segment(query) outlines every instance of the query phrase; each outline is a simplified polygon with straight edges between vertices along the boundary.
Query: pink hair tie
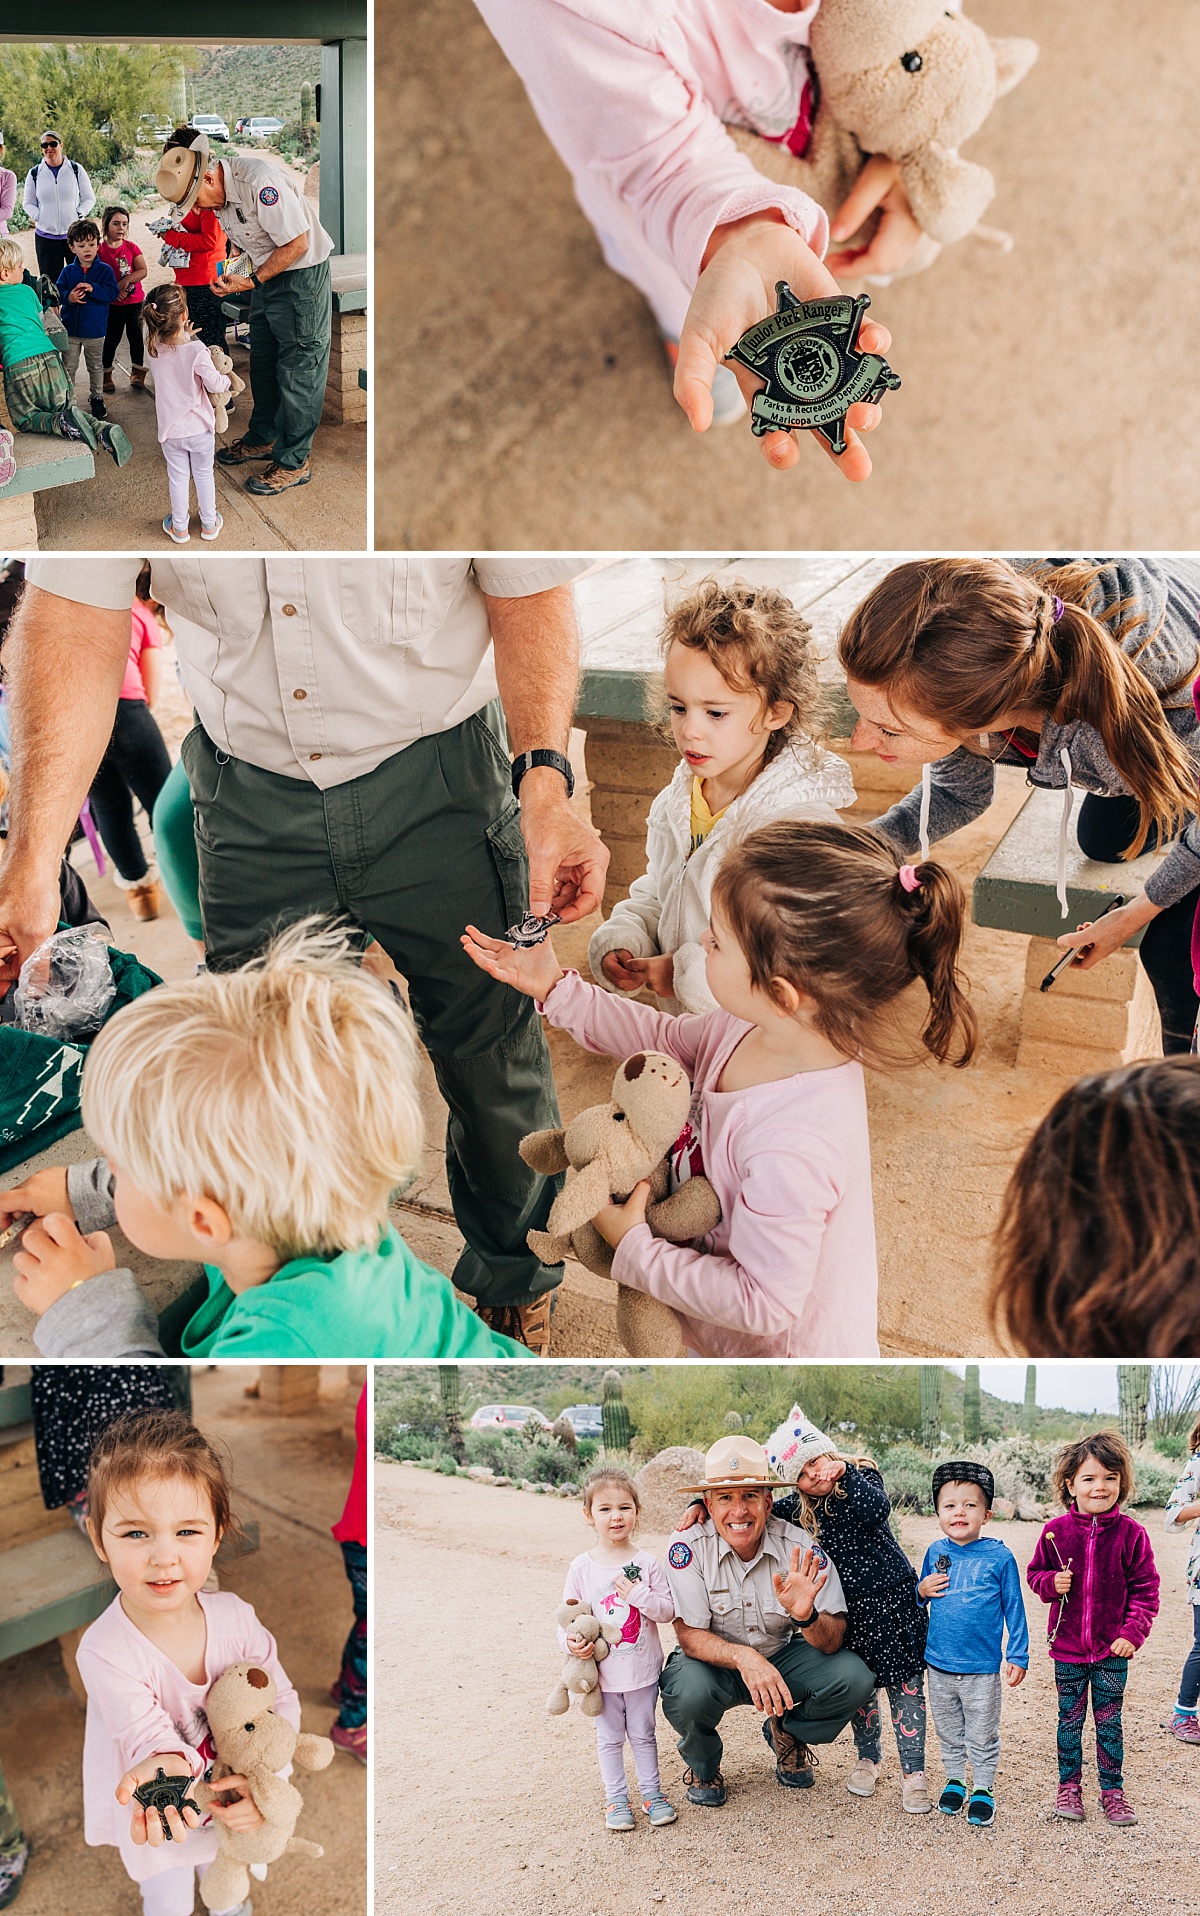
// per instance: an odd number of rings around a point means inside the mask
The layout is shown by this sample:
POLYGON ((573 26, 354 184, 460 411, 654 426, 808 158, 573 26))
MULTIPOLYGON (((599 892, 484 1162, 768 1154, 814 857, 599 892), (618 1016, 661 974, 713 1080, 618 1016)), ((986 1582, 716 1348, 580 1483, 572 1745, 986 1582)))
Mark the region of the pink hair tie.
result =
POLYGON ((904 890, 909 893, 915 892, 921 888, 921 882, 918 876, 916 867, 910 864, 905 864, 900 867, 898 871, 899 882, 904 890))

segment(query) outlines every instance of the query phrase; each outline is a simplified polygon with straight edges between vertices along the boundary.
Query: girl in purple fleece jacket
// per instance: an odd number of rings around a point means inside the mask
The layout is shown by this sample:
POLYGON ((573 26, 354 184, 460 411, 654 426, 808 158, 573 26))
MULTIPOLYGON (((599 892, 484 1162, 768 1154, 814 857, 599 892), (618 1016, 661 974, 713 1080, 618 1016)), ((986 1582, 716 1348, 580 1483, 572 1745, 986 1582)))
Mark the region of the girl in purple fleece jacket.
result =
POLYGON ((1065 1447, 1056 1460, 1052 1482, 1067 1514, 1046 1524, 1025 1572, 1031 1589, 1051 1607, 1048 1630, 1059 1704, 1057 1745, 1060 1771, 1055 1813, 1071 1820, 1082 1820, 1082 1733, 1090 1685, 1096 1736, 1101 1808, 1109 1823, 1124 1825, 1138 1821, 1122 1790, 1123 1742, 1121 1712, 1130 1659, 1147 1639, 1159 1606, 1159 1579, 1146 1530, 1119 1507, 1133 1490, 1134 1469, 1130 1451, 1117 1433, 1105 1430, 1065 1447))

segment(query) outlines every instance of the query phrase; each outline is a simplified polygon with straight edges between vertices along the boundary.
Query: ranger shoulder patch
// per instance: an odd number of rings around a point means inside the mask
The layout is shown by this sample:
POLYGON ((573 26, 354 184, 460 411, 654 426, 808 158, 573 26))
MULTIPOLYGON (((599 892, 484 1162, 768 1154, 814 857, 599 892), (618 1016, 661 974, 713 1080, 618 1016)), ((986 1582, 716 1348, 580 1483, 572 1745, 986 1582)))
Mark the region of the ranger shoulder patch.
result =
POLYGON ((279 199, 279 190, 269 184, 261 188, 258 196, 261 204, 270 207, 276 205, 279 199))
POLYGON ((693 1558, 693 1552, 687 1544, 682 1542, 676 1542, 670 1546, 668 1553, 668 1561, 671 1566, 677 1569, 685 1568, 690 1564, 693 1558))

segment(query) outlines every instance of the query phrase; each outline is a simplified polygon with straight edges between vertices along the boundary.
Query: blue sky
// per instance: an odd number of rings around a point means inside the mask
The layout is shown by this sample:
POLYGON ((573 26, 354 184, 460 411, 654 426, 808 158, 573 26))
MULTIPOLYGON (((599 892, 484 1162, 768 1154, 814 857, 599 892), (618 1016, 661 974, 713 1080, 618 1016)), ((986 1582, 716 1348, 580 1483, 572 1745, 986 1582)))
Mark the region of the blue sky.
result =
MULTIPOLYGON (((1117 1366, 1113 1363, 1074 1361, 1041 1361, 1037 1365, 1037 1400, 1040 1405, 1084 1412, 1093 1410, 1115 1414, 1117 1407, 1117 1366)), ((1007 1401, 1023 1402, 1026 1364, 1019 1362, 980 1362, 980 1380, 982 1389, 1007 1401)), ((948 1366, 962 1376, 966 1367, 961 1362, 948 1366)), ((1183 1367, 1190 1374, 1197 1367, 1189 1364, 1183 1367)))

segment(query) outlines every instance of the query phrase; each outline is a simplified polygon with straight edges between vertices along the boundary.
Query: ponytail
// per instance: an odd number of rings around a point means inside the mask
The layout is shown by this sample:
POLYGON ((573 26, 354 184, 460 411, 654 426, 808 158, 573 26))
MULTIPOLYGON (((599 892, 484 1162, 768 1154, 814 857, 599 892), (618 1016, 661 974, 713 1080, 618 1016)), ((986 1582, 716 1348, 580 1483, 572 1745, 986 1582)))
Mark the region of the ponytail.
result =
POLYGON ((920 979, 930 1000, 919 1041, 938 1061, 966 1066, 976 1049, 977 1024, 957 970, 966 922, 966 897, 956 874, 933 861, 903 866, 892 842, 876 830, 850 824, 792 820, 761 827, 730 849, 719 869, 713 886, 713 908, 728 925, 745 956, 753 984, 778 1001, 783 982, 813 1001, 812 1023, 845 1056, 889 1067, 914 1062, 912 1043, 898 1028, 898 1001, 910 985, 920 979))
POLYGON ((1153 830, 1162 844, 1176 835, 1197 806, 1196 773, 1167 720, 1163 707, 1196 676, 1200 652, 1176 682, 1159 691, 1139 669, 1136 660, 1158 635, 1151 630, 1131 655, 1121 643, 1138 622, 1137 609, 1126 601, 1097 618, 1087 608, 1101 568, 1088 561, 1073 561, 1032 574, 1017 571, 1008 561, 986 558, 921 560, 899 565, 855 608, 839 642, 839 659, 850 677, 885 688, 892 701, 967 738, 994 729, 997 719, 1022 711, 1041 711, 1058 722, 1081 721, 1092 727, 1139 806, 1138 833, 1123 857, 1136 856, 1153 830))

